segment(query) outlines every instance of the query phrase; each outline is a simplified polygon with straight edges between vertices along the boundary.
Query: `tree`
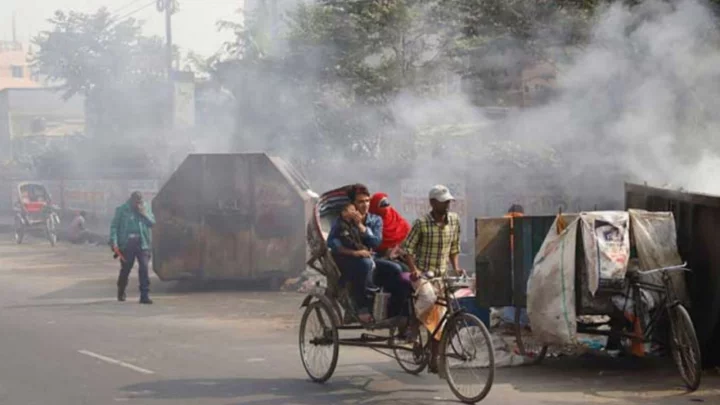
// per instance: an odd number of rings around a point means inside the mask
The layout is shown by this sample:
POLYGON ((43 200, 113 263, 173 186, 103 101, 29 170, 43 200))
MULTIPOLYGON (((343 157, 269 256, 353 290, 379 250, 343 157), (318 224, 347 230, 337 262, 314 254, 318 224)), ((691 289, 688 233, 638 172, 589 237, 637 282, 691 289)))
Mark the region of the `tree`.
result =
POLYGON ((502 46, 513 47, 526 56, 523 63, 548 57, 546 47, 560 45, 558 38, 571 38, 574 43, 582 42, 582 23, 590 16, 596 0, 562 0, 558 2, 534 2, 526 0, 512 0, 507 4, 498 0, 320 0, 310 3, 302 3, 290 13, 285 37, 267 37, 262 11, 242 25, 225 22, 224 28, 234 30, 237 39, 229 43, 219 65, 223 66, 222 82, 231 87, 237 101, 238 139, 241 145, 257 145, 257 140, 270 151, 291 145, 294 152, 313 144, 315 155, 323 155, 325 151, 346 157, 379 158, 384 153, 413 159, 417 143, 415 131, 395 124, 390 102, 403 92, 432 97, 448 87, 448 78, 481 76, 484 85, 479 91, 487 94, 492 89, 499 93, 509 91, 502 80, 467 60, 488 53, 497 53, 502 46))
POLYGON ((431 82, 432 76, 442 64, 441 54, 445 44, 444 37, 433 28, 438 27, 433 10, 439 4, 435 1, 403 0, 392 1, 368 0, 346 1, 324 0, 314 4, 300 4, 290 19, 290 39, 291 49, 294 53, 313 54, 318 60, 319 70, 326 80, 340 80, 351 89, 351 96, 372 104, 382 104, 402 89, 419 89, 431 82))
POLYGON ((146 37, 141 34, 141 23, 131 18, 120 21, 114 18, 104 7, 93 14, 57 11, 49 21, 53 28, 43 32, 33 39, 37 51, 32 56, 32 65, 40 75, 47 77, 52 82, 59 82, 58 90, 63 92, 65 99, 77 94, 85 96, 87 108, 86 115, 91 133, 113 136, 121 136, 138 129, 162 126, 167 106, 166 100, 165 70, 162 41, 156 37, 146 37))

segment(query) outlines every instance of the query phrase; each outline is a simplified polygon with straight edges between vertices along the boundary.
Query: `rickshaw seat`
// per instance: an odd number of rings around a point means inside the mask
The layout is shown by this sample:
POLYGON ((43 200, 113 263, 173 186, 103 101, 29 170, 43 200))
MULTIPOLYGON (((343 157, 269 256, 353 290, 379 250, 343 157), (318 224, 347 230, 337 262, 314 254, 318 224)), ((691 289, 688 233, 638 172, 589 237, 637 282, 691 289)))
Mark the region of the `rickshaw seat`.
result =
POLYGON ((46 205, 44 202, 24 202, 23 205, 25 210, 30 213, 36 213, 41 212, 46 205))

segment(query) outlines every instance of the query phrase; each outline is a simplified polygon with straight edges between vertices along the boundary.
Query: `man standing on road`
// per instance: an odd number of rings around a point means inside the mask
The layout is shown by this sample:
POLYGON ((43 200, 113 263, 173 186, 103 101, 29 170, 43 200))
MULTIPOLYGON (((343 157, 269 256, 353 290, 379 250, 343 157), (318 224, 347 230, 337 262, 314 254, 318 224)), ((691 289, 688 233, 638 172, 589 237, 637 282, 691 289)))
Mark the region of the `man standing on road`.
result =
POLYGON ((151 240, 151 229, 154 224, 155 220, 150 208, 145 204, 141 193, 136 191, 132 193, 128 201, 117 208, 110 229, 110 241, 113 251, 120 256, 121 268, 117 283, 117 299, 124 302, 126 297, 125 291, 130 272, 137 258, 138 264, 138 271, 140 296, 140 304, 152 304, 152 300, 148 297, 150 284, 148 267, 150 258, 151 240))
MULTIPOLYGON (((433 271, 436 278, 445 275, 449 261, 455 272, 460 275, 467 274, 459 265, 460 243, 460 219, 458 214, 449 211, 450 202, 455 200, 447 187, 442 185, 436 185, 430 190, 429 195, 431 210, 428 214, 416 220, 404 244, 404 248, 408 254, 407 256, 408 266, 416 279, 422 272, 433 271)), ((430 363, 428 368, 430 372, 437 373, 437 359, 439 343, 436 339, 431 339, 431 356, 430 363)), ((427 325, 438 323, 437 313, 430 312, 434 319, 426 319, 422 321, 427 325)))

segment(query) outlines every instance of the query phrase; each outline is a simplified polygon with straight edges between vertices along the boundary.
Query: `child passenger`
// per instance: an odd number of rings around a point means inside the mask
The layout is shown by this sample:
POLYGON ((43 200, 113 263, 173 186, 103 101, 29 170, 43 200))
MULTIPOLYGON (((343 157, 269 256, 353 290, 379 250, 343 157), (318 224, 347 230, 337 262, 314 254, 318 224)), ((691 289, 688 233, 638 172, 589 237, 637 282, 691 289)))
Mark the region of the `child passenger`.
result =
POLYGON ((367 296, 367 290, 378 290, 373 281, 373 271, 375 267, 372 251, 363 244, 362 236, 357 225, 357 220, 359 213, 353 203, 347 203, 343 208, 340 216, 335 222, 328 236, 328 244, 334 256, 345 265, 340 266, 344 279, 350 280, 353 285, 353 295, 359 310, 359 315, 362 321, 369 321, 369 304, 367 296))

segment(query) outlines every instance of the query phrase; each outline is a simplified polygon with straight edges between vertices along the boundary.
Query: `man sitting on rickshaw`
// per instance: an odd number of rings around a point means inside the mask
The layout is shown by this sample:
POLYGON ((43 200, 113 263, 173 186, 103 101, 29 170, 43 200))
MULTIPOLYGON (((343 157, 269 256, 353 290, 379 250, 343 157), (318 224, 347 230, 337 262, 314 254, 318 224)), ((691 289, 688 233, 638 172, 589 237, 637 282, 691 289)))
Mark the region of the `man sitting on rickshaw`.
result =
MULTIPOLYGON (((460 243, 460 235, 461 231, 459 214, 449 211, 450 202, 455 201, 448 188, 442 185, 436 185, 429 191, 429 199, 432 210, 426 215, 416 220, 403 246, 407 253, 407 261, 414 279, 418 279, 422 272, 433 271, 436 277, 442 276, 447 270, 447 265, 449 261, 457 274, 466 275, 465 271, 459 265, 460 243)), ((430 342, 431 354, 428 370, 433 373, 437 373, 438 369, 437 359, 440 335, 436 335, 430 342)), ((436 307, 420 319, 430 331, 434 330, 441 317, 441 310, 436 307)))
POLYGON ((370 249, 376 248, 382 241, 382 221, 380 217, 369 213, 370 192, 365 186, 358 184, 349 189, 348 196, 351 203, 355 206, 356 210, 345 213, 345 220, 342 214, 336 221, 328 237, 328 246, 331 250, 335 261, 342 273, 341 282, 349 282, 352 288, 351 293, 358 308, 358 315, 361 321, 366 323, 372 320, 369 312, 370 302, 366 288, 366 280, 372 276, 372 272, 375 265, 373 261, 371 252, 364 253, 363 249, 350 251, 344 247, 340 233, 344 229, 341 225, 343 221, 351 221, 356 226, 360 236, 360 240, 364 246, 370 249))
MULTIPOLYGON (((397 264, 385 259, 376 258, 375 250, 381 245, 383 238, 383 223, 382 218, 369 212, 371 195, 366 186, 357 183, 348 191, 348 197, 355 207, 357 211, 346 213, 346 218, 352 221, 357 228, 363 246, 371 250, 370 255, 361 249, 349 254, 348 250, 341 248, 343 244, 338 231, 343 228, 336 223, 328 236, 328 246, 331 250, 335 261, 342 273, 341 282, 350 282, 352 288, 351 293, 358 309, 358 314, 361 322, 368 323, 373 321, 369 311, 371 301, 368 296, 369 292, 367 286, 373 288, 375 284, 385 289, 394 297, 408 297, 408 288, 400 282, 400 276, 397 264)), ((400 315, 406 299, 400 304, 397 299, 391 299, 391 305, 388 312, 389 317, 400 315)), ((343 221, 342 217, 336 221, 343 221)))

